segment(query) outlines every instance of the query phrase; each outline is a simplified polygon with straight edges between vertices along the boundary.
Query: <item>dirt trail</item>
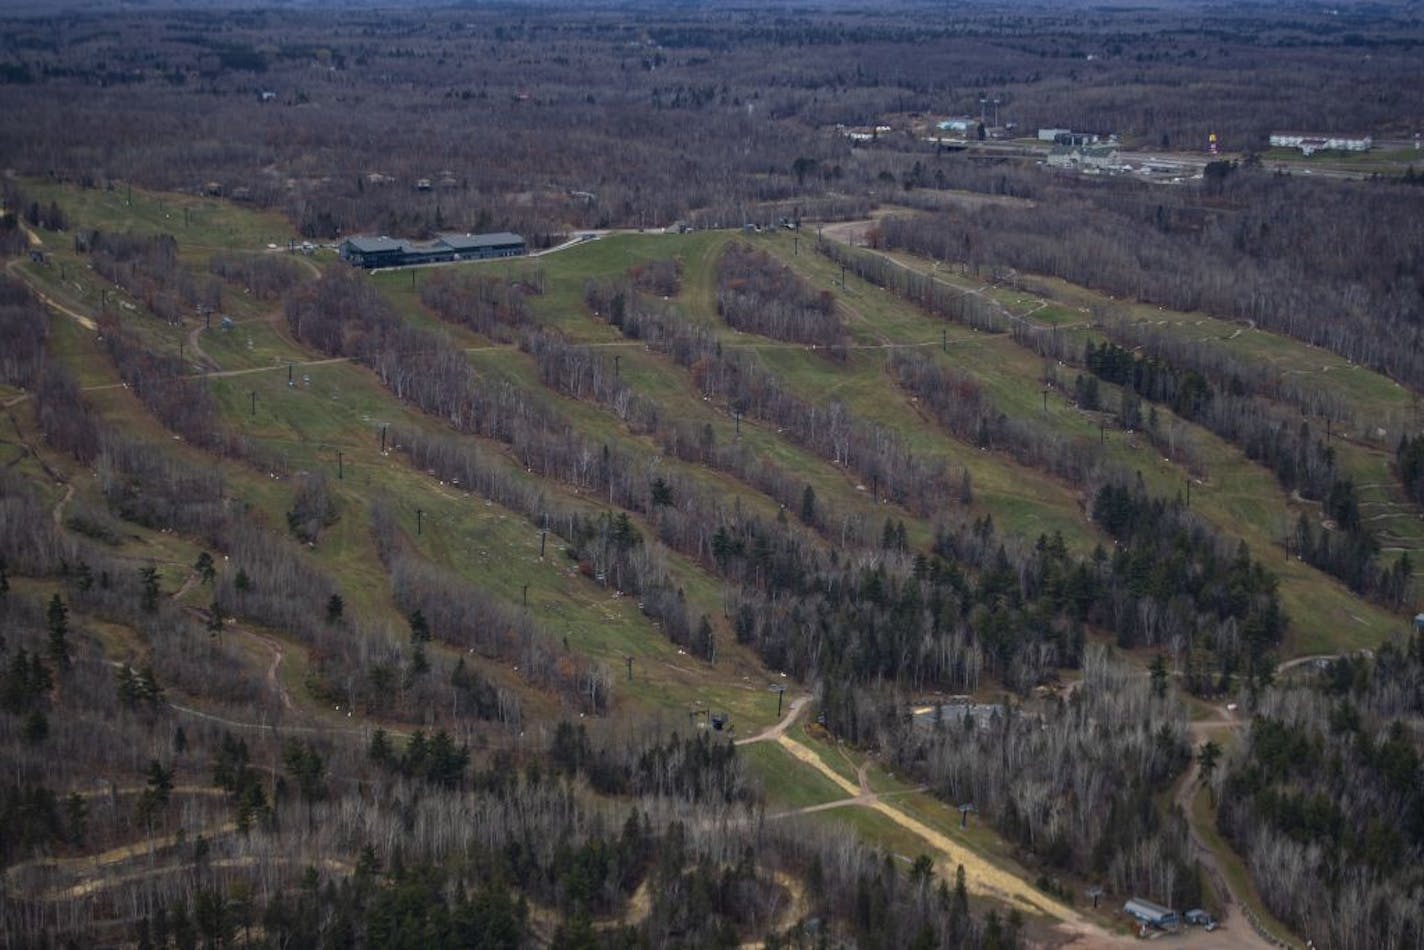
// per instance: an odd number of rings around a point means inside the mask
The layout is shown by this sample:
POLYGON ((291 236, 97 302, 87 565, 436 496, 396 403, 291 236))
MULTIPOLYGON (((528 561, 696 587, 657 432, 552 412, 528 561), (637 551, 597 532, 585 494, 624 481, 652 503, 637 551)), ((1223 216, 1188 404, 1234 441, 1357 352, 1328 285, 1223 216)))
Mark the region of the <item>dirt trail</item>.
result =
POLYGON ((40 290, 19 268, 21 262, 17 259, 6 265, 7 271, 18 280, 24 283, 42 304, 72 319, 85 329, 92 332, 97 330, 97 323, 91 318, 60 303, 40 290))
POLYGON ((63 514, 65 508, 72 498, 76 490, 72 483, 65 486, 65 492, 62 498, 57 501, 52 511, 53 524, 57 527, 63 527, 63 514))
MULTIPOLYGON (((963 864, 969 889, 1018 907, 1028 914, 1044 915, 1077 925, 1099 929, 1076 912, 1038 891, 927 824, 882 801, 869 788, 868 781, 852 782, 826 764, 814 751, 782 734, 776 741, 799 760, 814 768, 852 797, 854 801, 835 804, 858 804, 876 811, 922 839, 944 856, 940 866, 947 869, 963 864)), ((1112 939, 1110 934, 1102 932, 1103 937, 1112 939)))
POLYGON ((1355 656, 1362 656, 1368 659, 1373 659, 1373 650, 1363 649, 1358 651, 1330 654, 1315 654, 1298 657, 1279 664, 1276 669, 1276 675, 1288 672, 1298 667, 1322 661, 1327 662, 1355 656))
POLYGON ((798 810, 803 813, 855 805, 874 810, 921 839, 943 859, 937 865, 946 870, 963 865, 969 890, 1016 907, 1031 915, 1048 917, 1060 922, 1057 928, 1070 937, 1070 941, 1086 940, 1093 946, 1128 946, 1136 942, 1112 934, 1077 912, 1037 890, 1024 881, 1001 869, 943 833, 884 801, 871 788, 868 779, 868 764, 860 766, 855 783, 832 768, 814 751, 785 734, 811 697, 799 697, 782 721, 755 736, 739 741, 738 745, 773 740, 798 760, 815 769, 847 794, 848 798, 798 810))
POLYGON ((784 734, 798 718, 801 711, 810 700, 811 696, 801 696, 793 700, 782 720, 759 733, 736 740, 735 744, 739 746, 765 741, 775 740, 784 734))
POLYGON ((203 325, 197 325, 189 332, 186 339, 187 348, 201 365, 208 366, 214 366, 218 365, 208 355, 201 345, 200 337, 204 331, 203 325))
MULTIPOLYGON (((16 865, 6 872, 6 878, 16 876, 26 871, 41 868, 82 871, 92 869, 97 870, 127 861, 160 849, 166 849, 186 841, 191 841, 193 836, 181 829, 173 834, 152 837, 141 841, 107 850, 98 854, 78 857, 38 859, 16 865)), ((201 833, 210 838, 237 830, 235 822, 228 822, 214 828, 201 830, 201 833)))
POLYGON ((267 671, 266 677, 269 688, 280 697, 285 710, 294 711, 296 707, 289 692, 281 681, 278 672, 285 655, 281 643, 274 638, 260 634, 256 636, 274 652, 272 662, 267 671))
MULTIPOLYGON (((1189 841, 1198 861, 1207 872, 1222 907, 1222 928, 1207 936, 1208 942, 1193 945, 1254 948, 1261 950, 1274 947, 1300 945, 1292 938, 1285 940, 1265 938, 1246 917, 1248 906, 1224 872, 1219 856, 1203 839, 1195 823, 1192 804, 1200 782, 1200 761, 1194 753, 1187 771, 1174 791, 1173 801, 1188 819, 1189 841)), ((1190 740, 1194 751, 1207 741, 1248 725, 1249 720, 1238 718, 1229 709, 1218 708, 1218 718, 1193 722, 1188 725, 1190 740)), ((1318 657, 1305 657, 1292 665, 1313 660, 1318 657)))

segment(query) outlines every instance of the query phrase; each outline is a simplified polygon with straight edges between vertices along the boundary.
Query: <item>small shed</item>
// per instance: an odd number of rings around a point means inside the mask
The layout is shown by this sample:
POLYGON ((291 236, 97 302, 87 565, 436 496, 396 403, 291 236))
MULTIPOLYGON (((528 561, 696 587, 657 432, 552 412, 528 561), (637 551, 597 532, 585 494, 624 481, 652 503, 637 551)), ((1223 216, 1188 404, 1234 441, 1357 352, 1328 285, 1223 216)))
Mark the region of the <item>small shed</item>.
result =
POLYGON ((1127 901, 1122 910, 1130 916, 1152 927, 1164 930, 1175 929, 1179 924, 1180 920, 1179 916, 1175 911, 1145 899, 1134 897, 1127 901))

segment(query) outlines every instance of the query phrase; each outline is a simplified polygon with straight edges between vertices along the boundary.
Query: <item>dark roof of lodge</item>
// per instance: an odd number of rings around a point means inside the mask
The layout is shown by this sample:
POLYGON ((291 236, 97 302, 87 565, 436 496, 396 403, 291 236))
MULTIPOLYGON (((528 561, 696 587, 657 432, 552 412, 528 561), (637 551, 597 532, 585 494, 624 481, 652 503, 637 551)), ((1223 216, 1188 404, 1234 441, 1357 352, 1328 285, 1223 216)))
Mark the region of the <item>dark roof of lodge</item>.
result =
POLYGON ((485 234, 442 234, 435 240, 428 243, 420 243, 383 236, 355 236, 345 239, 354 251, 364 254, 401 251, 409 253, 427 252, 445 249, 457 252, 466 252, 495 247, 505 247, 513 245, 523 245, 524 240, 521 236, 508 232, 485 234))
POLYGON ((457 251, 510 245, 523 243, 523 237, 509 232, 472 235, 468 234, 442 234, 439 238, 439 242, 457 251))
POLYGON ((404 249, 406 242, 383 236, 354 236, 346 239, 355 251, 363 253, 371 253, 395 251, 404 249))

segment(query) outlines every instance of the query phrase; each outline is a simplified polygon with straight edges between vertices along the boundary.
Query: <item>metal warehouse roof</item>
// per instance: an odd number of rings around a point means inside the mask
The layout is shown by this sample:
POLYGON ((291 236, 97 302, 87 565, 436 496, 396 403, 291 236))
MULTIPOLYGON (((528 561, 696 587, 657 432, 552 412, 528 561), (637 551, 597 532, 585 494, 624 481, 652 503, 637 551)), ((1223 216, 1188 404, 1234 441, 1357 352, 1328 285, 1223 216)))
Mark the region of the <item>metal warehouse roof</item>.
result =
POLYGON ((1157 920, 1176 916, 1175 911, 1149 900, 1137 897, 1133 897, 1124 904, 1124 911, 1135 916, 1144 917, 1153 920, 1157 920))

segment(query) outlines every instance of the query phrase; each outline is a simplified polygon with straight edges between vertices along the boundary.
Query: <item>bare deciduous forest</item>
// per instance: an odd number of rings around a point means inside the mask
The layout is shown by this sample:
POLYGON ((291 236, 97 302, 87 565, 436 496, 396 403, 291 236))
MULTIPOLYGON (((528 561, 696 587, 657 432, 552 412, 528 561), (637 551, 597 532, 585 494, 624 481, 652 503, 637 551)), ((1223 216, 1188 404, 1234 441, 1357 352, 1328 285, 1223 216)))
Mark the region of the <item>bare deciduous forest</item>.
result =
POLYGON ((769 10, 689 5, 282 6, 196 2, 149 8, 15 5, 0 27, 0 643, 0 945, 164 948, 367 946, 901 948, 1123 946, 1170 922, 1133 916, 1133 897, 1214 916, 1176 928, 1186 946, 1424 947, 1424 649, 1415 566, 1424 556, 1424 190, 1418 168, 1424 26, 1412 6, 842 5, 769 10), (420 267, 352 268, 340 242, 363 234, 418 241, 513 231, 530 255, 420 267), (1301 154, 1270 141, 1281 130, 1371 142, 1301 154))

